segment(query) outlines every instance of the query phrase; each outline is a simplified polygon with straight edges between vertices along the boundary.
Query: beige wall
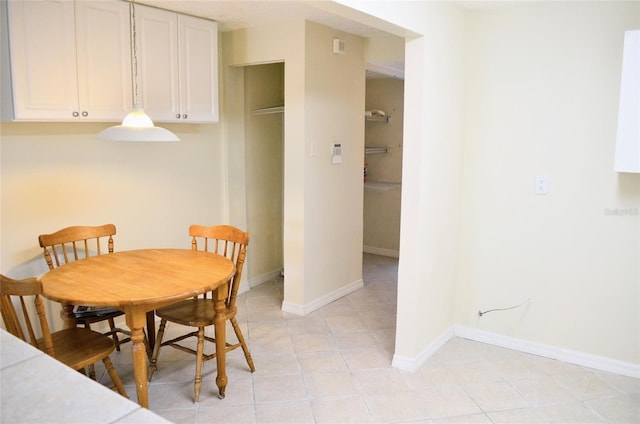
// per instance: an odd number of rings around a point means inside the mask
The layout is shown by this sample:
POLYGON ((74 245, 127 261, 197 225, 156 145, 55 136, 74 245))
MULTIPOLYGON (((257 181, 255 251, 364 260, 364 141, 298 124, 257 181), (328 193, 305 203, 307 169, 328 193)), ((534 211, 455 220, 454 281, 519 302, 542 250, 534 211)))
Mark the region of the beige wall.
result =
POLYGON ((467 108, 461 244, 455 321, 467 326, 558 347, 636 363, 640 362, 640 175, 614 173, 613 163, 624 30, 640 27, 640 3, 582 2, 524 6, 472 12, 468 17, 467 108), (478 317, 478 310, 519 304, 530 297, 527 307, 478 317), (549 194, 533 194, 536 175, 549 176, 549 194), (611 214, 615 211, 631 211, 628 215, 611 214))
POLYGON ((306 30, 305 63, 305 81, 306 135, 307 147, 305 162, 305 264, 308 268, 305 274, 305 306, 341 290, 347 285, 362 282, 362 210, 363 206, 362 173, 364 142, 364 123, 362 117, 364 109, 365 89, 364 39, 307 21, 306 30), (331 147, 332 143, 342 143, 343 163, 338 165, 331 164, 331 147), (345 54, 332 54, 332 38, 342 38, 345 42, 345 54))
POLYGON ((155 246, 172 247, 189 247, 187 228, 192 223, 217 223, 225 220, 225 201, 222 195, 224 178, 221 166, 214 161, 221 156, 222 145, 216 125, 174 125, 170 127, 183 140, 178 143, 124 143, 100 141, 94 138, 106 125, 100 124, 3 123, 1 128, 2 222, 2 270, 8 273, 41 254, 36 236, 70 225, 95 225, 110 222, 117 226, 116 248, 121 249, 155 246))
POLYGON ((401 187, 386 189, 375 188, 371 182, 402 183, 402 140, 403 126, 404 80, 391 78, 373 78, 366 81, 365 110, 380 109, 392 118, 388 122, 365 121, 365 147, 384 147, 388 149, 386 153, 377 153, 365 154, 365 161, 368 165, 367 180, 370 184, 365 184, 364 196, 363 229, 364 252, 395 257, 399 256, 401 187))
POLYGON ((458 225, 463 118, 462 113, 463 95, 461 81, 464 45, 462 12, 454 4, 421 2, 415 5, 416 9, 404 15, 411 20, 419 20, 425 37, 408 40, 406 45, 405 98, 405 122, 403 158, 400 258, 399 263, 398 314, 395 359, 420 357, 453 323, 453 312, 455 284, 458 225))

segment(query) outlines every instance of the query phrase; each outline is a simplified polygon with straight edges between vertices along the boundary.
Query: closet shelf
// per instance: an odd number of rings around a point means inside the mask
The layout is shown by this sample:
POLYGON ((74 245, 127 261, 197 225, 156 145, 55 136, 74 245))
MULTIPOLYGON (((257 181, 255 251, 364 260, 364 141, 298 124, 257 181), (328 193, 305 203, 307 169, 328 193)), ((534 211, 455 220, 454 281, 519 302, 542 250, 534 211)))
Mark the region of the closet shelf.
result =
POLYGON ((365 116, 365 120, 368 121, 388 122, 390 121, 391 117, 392 116, 365 116))
POLYGON ((366 147, 365 145, 365 154, 385 153, 388 153, 389 151, 389 147, 366 147))
POLYGON ((277 105, 279 106, 274 106, 256 109, 252 110, 252 115, 261 115, 266 114, 283 113, 284 111, 284 106, 282 105, 277 105))
POLYGON ((387 191, 401 187, 401 183, 376 182, 374 181, 368 181, 364 183, 364 188, 367 190, 383 191, 387 191))

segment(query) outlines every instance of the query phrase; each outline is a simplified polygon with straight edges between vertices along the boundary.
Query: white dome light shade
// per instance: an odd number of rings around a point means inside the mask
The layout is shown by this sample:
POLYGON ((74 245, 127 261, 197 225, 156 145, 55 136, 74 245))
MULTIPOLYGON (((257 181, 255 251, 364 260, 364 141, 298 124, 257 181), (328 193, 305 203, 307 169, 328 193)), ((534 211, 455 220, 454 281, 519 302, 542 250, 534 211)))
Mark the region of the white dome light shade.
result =
POLYGON ((114 126, 107 128, 100 133, 97 137, 102 140, 113 141, 153 142, 176 142, 181 140, 173 133, 161 127, 155 127, 152 121, 144 112, 142 108, 136 107, 124 119, 122 125, 114 126))

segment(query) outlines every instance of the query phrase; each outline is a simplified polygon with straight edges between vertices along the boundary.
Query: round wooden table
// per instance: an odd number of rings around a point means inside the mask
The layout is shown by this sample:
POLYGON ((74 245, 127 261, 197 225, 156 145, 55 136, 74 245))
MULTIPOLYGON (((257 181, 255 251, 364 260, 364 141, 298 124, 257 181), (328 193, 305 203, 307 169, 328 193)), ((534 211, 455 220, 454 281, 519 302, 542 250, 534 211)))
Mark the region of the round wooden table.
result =
POLYGON ((147 365, 143 330, 148 312, 190 297, 196 296, 205 292, 215 290, 215 327, 217 370, 216 383, 223 398, 227 383, 226 370, 226 327, 224 315, 224 304, 228 291, 228 282, 235 272, 234 264, 223 256, 201 251, 182 249, 143 249, 99 255, 71 262, 50 271, 41 277, 45 297, 63 304, 65 326, 76 326, 72 313, 74 305, 110 306, 124 311, 127 325, 131 331, 133 366, 138 401, 141 406, 148 408, 147 365))

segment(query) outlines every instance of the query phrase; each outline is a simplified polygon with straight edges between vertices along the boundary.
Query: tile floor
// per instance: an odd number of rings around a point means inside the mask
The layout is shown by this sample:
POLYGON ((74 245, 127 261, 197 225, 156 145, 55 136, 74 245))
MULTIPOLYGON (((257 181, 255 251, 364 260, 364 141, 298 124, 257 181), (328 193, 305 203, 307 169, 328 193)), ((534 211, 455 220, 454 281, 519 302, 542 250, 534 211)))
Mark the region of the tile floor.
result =
MULTIPOLYGON (((239 296, 239 319, 256 364, 256 372, 251 375, 240 349, 227 355, 229 383, 225 400, 217 399, 215 360, 205 363, 200 404, 193 404, 194 357, 169 347, 161 351, 158 370, 149 386, 150 410, 176 423, 535 423, 640 423, 640 380, 620 376, 458 338, 451 339, 416 373, 391 368, 395 329, 397 259, 366 254, 364 266, 365 287, 305 317, 294 316, 280 311, 284 284, 281 280, 263 284, 239 296)), ((113 359, 131 397, 136 400, 128 344, 122 352, 113 354, 113 359)))

